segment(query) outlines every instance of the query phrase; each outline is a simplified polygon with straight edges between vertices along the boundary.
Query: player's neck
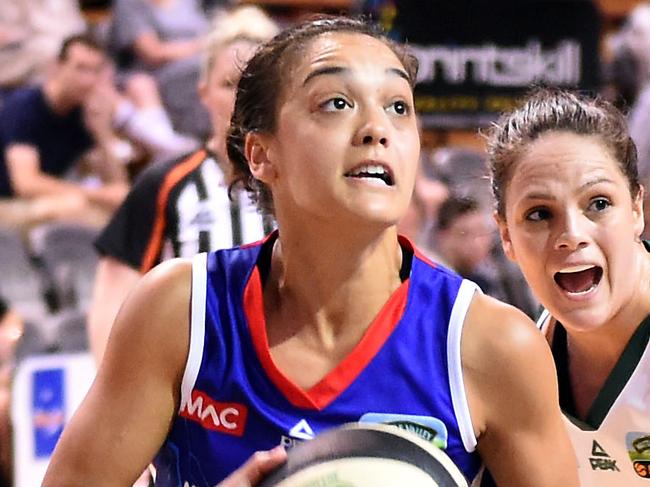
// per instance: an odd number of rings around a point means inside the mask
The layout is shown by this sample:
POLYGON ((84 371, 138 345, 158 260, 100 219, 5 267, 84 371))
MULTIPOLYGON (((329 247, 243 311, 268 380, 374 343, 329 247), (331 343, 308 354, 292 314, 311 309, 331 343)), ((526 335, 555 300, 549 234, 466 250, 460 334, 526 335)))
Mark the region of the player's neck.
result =
POLYGON ((375 240, 364 242, 357 238, 344 238, 340 233, 328 235, 322 232, 314 239, 302 233, 288 236, 281 230, 280 239, 275 246, 270 275, 265 290, 265 303, 268 317, 282 317, 283 322, 291 321, 294 328, 310 328, 310 333, 324 344, 335 343, 336 337, 365 330, 390 296, 400 285, 399 271, 402 257, 395 229, 391 227, 375 240))

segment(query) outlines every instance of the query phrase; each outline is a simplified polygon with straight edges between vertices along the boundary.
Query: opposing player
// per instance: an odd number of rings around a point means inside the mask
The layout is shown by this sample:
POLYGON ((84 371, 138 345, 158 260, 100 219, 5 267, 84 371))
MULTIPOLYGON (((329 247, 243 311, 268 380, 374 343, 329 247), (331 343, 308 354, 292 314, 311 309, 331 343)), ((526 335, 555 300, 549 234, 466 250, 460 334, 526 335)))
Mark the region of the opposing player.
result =
POLYGON ((118 315, 97 380, 58 444, 43 485, 128 485, 155 455, 158 485, 214 485, 243 463, 255 451, 304 440, 330 428, 353 421, 396 423, 425 432, 429 440, 443 448, 470 481, 479 477, 483 461, 499 485, 577 486, 577 469, 559 409, 551 356, 541 335, 521 312, 481 294, 474 284, 425 260, 407 240, 397 237, 396 224, 406 210, 413 187, 420 146, 413 105, 416 61, 362 22, 344 18, 320 18, 292 27, 263 46, 251 59, 241 77, 228 139, 228 152, 236 175, 253 193, 260 208, 273 211, 280 229, 258 244, 160 264, 140 282, 118 315))
POLYGON ((643 190, 638 179, 635 147, 629 135, 622 115, 606 103, 555 90, 540 90, 529 97, 521 107, 505 115, 490 134, 489 147, 494 192, 497 203, 497 216, 505 253, 519 264, 534 293, 546 308, 540 322, 551 345, 557 368, 561 404, 578 459, 582 484, 586 486, 650 486, 650 317, 650 245, 639 238, 643 230, 643 190))

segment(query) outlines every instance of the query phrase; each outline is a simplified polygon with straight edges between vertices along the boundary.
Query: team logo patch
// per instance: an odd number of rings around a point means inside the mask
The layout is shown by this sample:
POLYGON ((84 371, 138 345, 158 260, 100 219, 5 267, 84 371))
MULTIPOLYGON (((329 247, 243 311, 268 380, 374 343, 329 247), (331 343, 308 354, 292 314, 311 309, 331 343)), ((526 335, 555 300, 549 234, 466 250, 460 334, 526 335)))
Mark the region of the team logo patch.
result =
POLYGON ((636 432, 629 432, 626 436, 626 447, 635 472, 639 477, 647 479, 650 481, 650 433, 636 432))
POLYGON ((301 442, 313 439, 315 434, 312 428, 305 419, 300 419, 290 430, 287 435, 282 435, 280 444, 286 448, 290 448, 301 442))
POLYGON ((225 403, 216 401, 212 399, 204 392, 194 389, 191 395, 191 399, 184 404, 180 412, 180 416, 191 420, 197 422, 207 429, 236 436, 242 436, 244 432, 248 411, 247 406, 236 403, 225 403))
POLYGON ((404 430, 416 434, 425 440, 435 445, 442 450, 446 449, 448 438, 448 432, 444 423, 440 420, 434 417, 426 416, 395 414, 373 413, 365 413, 359 420, 360 423, 383 424, 388 424, 396 426, 404 430))

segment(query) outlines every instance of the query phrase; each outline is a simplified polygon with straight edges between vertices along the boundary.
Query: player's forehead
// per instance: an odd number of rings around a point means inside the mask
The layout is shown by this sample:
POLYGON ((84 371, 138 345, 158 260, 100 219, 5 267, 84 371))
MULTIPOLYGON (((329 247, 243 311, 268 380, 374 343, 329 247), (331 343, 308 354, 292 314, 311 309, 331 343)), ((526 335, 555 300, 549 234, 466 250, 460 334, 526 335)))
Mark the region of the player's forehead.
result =
POLYGON ((329 32, 318 35, 293 54, 284 70, 283 92, 281 98, 281 105, 295 98, 308 93, 311 88, 320 86, 324 83, 365 81, 373 85, 390 82, 404 83, 403 89, 410 91, 410 78, 402 62, 392 48, 382 40, 364 33, 346 32, 329 32))
POLYGON ((356 69, 369 68, 374 68, 378 70, 385 70, 389 69, 405 71, 403 64, 391 47, 381 39, 364 33, 342 31, 344 32, 327 32, 317 36, 307 43, 298 56, 294 56, 292 70, 298 77, 297 81, 304 84, 308 76, 313 76, 313 72, 326 67, 341 67, 340 71, 333 73, 344 75, 349 74, 356 69))

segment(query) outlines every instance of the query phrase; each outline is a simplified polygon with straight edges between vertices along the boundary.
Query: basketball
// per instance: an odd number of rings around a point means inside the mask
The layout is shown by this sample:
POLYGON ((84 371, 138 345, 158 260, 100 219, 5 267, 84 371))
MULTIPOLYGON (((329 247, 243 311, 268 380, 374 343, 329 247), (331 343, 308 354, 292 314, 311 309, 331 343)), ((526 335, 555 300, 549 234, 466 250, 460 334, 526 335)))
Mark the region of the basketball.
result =
POLYGON ((445 453, 434 445, 413 434, 390 425, 352 424, 328 431, 309 441, 300 444, 289 450, 286 463, 272 472, 258 485, 264 487, 393 487, 402 486, 433 487, 467 487, 467 483, 462 473, 445 453))

